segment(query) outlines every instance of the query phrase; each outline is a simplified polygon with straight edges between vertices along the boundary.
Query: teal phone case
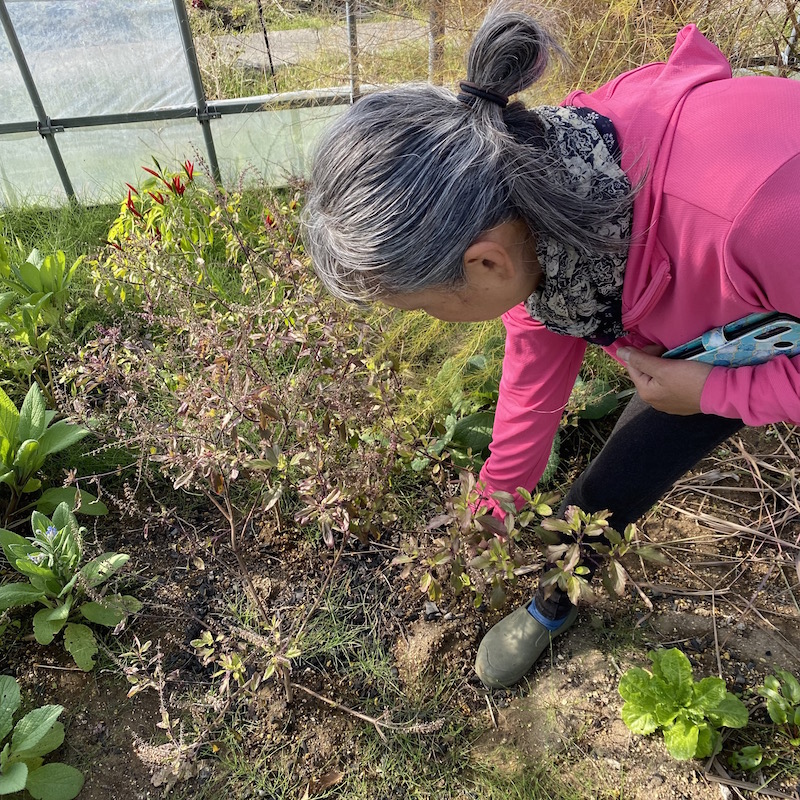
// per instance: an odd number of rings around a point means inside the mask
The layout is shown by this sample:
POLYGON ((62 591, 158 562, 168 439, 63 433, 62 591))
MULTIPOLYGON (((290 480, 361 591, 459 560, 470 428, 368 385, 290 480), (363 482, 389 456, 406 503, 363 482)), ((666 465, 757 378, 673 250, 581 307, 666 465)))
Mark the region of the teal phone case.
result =
POLYGON ((707 332, 687 343, 664 353, 663 358, 693 360, 718 366, 731 367, 762 364, 782 354, 790 357, 800 353, 800 319, 778 312, 753 314, 707 332))

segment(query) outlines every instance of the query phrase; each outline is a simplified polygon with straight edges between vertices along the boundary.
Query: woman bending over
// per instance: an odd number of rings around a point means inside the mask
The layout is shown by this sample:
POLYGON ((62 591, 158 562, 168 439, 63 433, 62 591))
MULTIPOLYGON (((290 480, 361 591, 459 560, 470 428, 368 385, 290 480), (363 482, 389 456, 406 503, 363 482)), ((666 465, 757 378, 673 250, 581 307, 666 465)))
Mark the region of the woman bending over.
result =
MULTIPOLYGON (((378 301, 403 309, 421 309, 444 321, 478 321, 501 317, 508 332, 490 455, 481 472, 485 505, 500 515, 489 495, 498 490, 533 489, 540 477, 589 341, 627 366, 637 390, 601 452, 570 488, 561 509, 573 504, 588 512, 609 509, 616 529, 637 520, 690 468, 743 425, 800 421, 800 358, 781 356, 759 365, 728 368, 656 356, 713 328, 754 313, 774 310, 800 316, 800 82, 768 77, 732 78, 728 60, 692 25, 681 30, 669 60, 626 72, 594 92, 573 91, 559 106, 528 107, 508 99, 540 78, 557 44, 535 18, 499 5, 489 12, 472 44, 459 94, 430 85, 403 86, 365 96, 330 128, 319 146, 304 214, 304 236, 317 273, 333 295, 348 301, 378 301)), ((560 590, 546 599, 540 588, 529 603, 497 623, 482 640, 475 665, 479 676, 489 687, 508 686, 521 679, 554 637, 572 625, 578 612, 560 590)))

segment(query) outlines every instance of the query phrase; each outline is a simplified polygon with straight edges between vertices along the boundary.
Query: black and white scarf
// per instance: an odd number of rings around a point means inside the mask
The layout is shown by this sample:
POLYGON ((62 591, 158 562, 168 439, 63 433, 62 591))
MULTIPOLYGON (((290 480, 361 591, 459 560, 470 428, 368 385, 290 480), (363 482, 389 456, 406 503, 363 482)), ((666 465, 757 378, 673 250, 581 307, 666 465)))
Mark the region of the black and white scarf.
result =
MULTIPOLYGON (((625 252, 603 253, 588 257, 548 235, 537 236, 536 248, 542 275, 541 283, 524 303, 528 314, 556 333, 584 338, 591 342, 606 345, 623 335, 622 314, 622 288, 627 257, 625 252)), ((535 109, 550 142, 555 143, 567 173, 574 177, 576 188, 587 196, 616 198, 630 191, 630 184, 620 165, 620 151, 611 120, 587 108, 546 106, 535 109)), ((605 224, 602 233, 608 238, 624 242, 630 237, 632 210, 605 224)))

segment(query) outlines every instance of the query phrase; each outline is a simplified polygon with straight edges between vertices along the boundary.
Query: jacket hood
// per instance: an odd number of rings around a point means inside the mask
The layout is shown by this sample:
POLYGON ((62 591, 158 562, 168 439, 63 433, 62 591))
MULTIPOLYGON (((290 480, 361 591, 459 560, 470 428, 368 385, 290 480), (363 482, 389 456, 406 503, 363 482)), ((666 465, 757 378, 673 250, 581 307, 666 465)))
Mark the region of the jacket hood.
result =
POLYGON ((641 184, 634 206, 631 247, 629 251, 623 299, 623 315, 629 315, 642 299, 653 294, 654 284, 670 280, 664 263, 667 256, 659 257, 657 237, 662 191, 673 137, 682 105, 687 95, 699 85, 732 77, 730 65, 722 52, 700 33, 696 25, 688 25, 679 32, 668 62, 649 64, 621 75, 592 93, 577 91, 568 95, 563 104, 590 107, 613 121, 622 151, 622 166, 634 186, 641 184))

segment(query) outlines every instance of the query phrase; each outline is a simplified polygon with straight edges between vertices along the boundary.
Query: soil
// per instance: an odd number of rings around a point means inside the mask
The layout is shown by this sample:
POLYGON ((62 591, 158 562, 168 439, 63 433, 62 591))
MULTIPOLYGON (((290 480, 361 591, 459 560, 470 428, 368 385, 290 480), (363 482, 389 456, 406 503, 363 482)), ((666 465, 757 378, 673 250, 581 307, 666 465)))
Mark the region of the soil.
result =
MULTIPOLYGON (((391 530, 378 542, 348 544, 339 560, 318 544, 276 531, 274 516, 260 520, 242 538, 241 551, 267 614, 296 622, 329 614, 327 587, 338 592, 346 629, 371 637, 394 656, 391 675, 358 675, 342 667, 340 650, 319 641, 298 659, 291 678, 298 686, 290 703, 281 682, 272 678, 227 705, 214 665, 203 664, 191 642, 205 630, 224 632, 246 660, 248 678, 265 668, 264 649, 231 635, 231 622, 247 627, 246 590, 224 526, 212 515, 187 522, 171 517, 145 529, 103 523, 103 530, 116 530, 96 545, 132 554, 126 590, 145 601, 145 610, 113 638, 94 673, 79 672, 59 645, 42 648, 20 636, 4 648, 2 668, 19 678, 27 706, 53 702, 65 705, 66 745, 53 757, 78 766, 87 776, 81 800, 151 800, 175 783, 182 797, 217 797, 202 793, 218 774, 215 759, 232 744, 215 740, 214 720, 235 720, 248 733, 239 744, 244 758, 262 759, 266 748, 291 747, 296 781, 319 792, 359 765, 354 733, 370 724, 341 710, 345 706, 379 718, 381 690, 391 684, 412 706, 436 673, 451 672, 457 682, 449 700, 481 735, 475 743, 473 760, 512 776, 544 758, 555 765, 576 797, 654 800, 706 800, 749 795, 735 781, 753 785, 769 775, 737 775, 728 766, 724 754, 743 745, 735 732, 711 764, 670 759, 660 738, 633 736, 620 719, 619 675, 632 665, 647 666, 646 651, 656 647, 679 647, 690 657, 696 676, 719 675, 745 700, 754 719, 766 721, 763 707, 752 691, 775 666, 800 673, 800 595, 795 560, 800 540, 800 513, 791 510, 792 491, 778 481, 774 492, 767 491, 742 452, 733 447, 722 469, 720 458, 705 461, 642 523, 643 536, 662 545, 670 563, 660 566, 630 564, 641 592, 630 589, 624 599, 600 598, 516 689, 487 693, 473 676, 472 665, 480 637, 504 613, 474 608, 467 598, 446 597, 433 605, 389 563, 407 534, 391 530), (143 689, 129 698, 123 671, 143 689), (203 737, 203 749, 180 751, 199 737, 203 737), (318 697, 332 698, 341 708, 333 709, 318 697), (171 741, 161 712, 169 713, 171 741), (137 657, 137 643, 152 647, 137 657)), ((775 466, 780 458, 754 454, 781 450, 761 434, 744 445, 751 458, 775 466)), ((769 786, 787 797, 799 797, 797 763, 769 786)), ((509 596, 509 609, 524 601, 531 587, 522 583, 509 596)))

